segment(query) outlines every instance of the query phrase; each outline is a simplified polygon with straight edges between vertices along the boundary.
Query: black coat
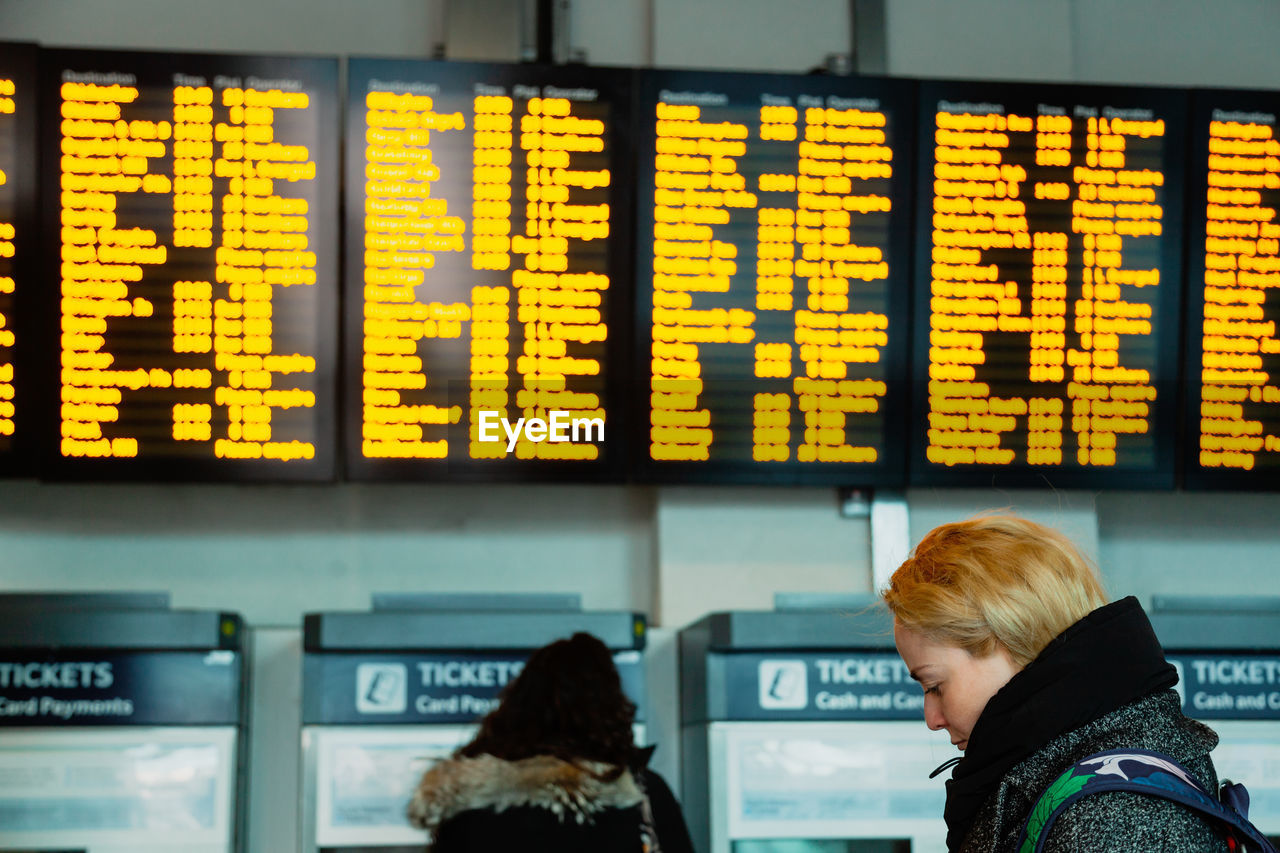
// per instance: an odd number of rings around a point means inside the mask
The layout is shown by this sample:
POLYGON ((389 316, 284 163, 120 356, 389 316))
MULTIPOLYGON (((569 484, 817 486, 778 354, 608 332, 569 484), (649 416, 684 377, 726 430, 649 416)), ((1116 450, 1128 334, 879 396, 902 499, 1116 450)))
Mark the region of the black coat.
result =
POLYGON ((662 778, 648 769, 627 770, 610 782, 598 778, 610 767, 592 762, 569 763, 548 755, 508 762, 485 754, 474 758, 457 757, 438 763, 425 774, 409 805, 409 821, 431 833, 430 851, 443 853, 641 853, 641 801, 647 793, 662 853, 692 853, 691 839, 676 800, 662 778))
MULTIPOLYGON (((1145 749, 1170 755, 1188 769, 1208 790, 1216 790, 1217 776, 1209 754, 1218 739, 1206 726, 1182 716, 1180 698, 1171 690, 1139 700, 1055 740, 1007 772, 996 793, 984 805, 965 840, 964 853, 1012 850, 1035 800, 1060 775, 1064 767, 1093 753, 1114 749, 1145 749)), ((1166 850, 1181 853, 1228 853, 1224 835, 1208 820, 1182 805, 1135 793, 1113 792, 1087 796, 1066 809, 1053 826, 1043 848, 1046 853, 1143 853, 1166 850)))
MULTIPOLYGON (((1209 754, 1219 739, 1208 727, 1183 715, 1179 697, 1170 689, 1177 681, 1137 600, 1130 597, 1098 609, 1065 631, 990 700, 971 732, 967 751, 947 785, 948 847, 960 853, 1013 853, 1026 818, 1044 790, 1074 762, 1100 751, 1125 748, 1162 752, 1182 763, 1210 790, 1216 792, 1217 776, 1209 754)), ((1190 809, 1156 798, 1121 791, 1084 797, 1064 811, 1049 833, 1044 849, 1053 853, 1149 853, 1166 850, 1181 853, 1227 853, 1225 838, 1212 824, 1190 809)))

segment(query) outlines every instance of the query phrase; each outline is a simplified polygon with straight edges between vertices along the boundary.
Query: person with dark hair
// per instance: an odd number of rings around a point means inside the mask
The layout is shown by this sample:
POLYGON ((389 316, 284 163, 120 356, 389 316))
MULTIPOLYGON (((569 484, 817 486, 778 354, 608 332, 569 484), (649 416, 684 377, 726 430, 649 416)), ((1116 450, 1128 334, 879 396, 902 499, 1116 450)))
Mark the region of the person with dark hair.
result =
POLYGON ((518 677, 505 687, 498 706, 483 719, 474 739, 425 773, 407 807, 411 824, 429 831, 431 853, 499 853, 513 849, 527 853, 692 853, 692 843, 678 803, 662 778, 646 767, 653 748, 639 749, 634 745, 633 728, 636 706, 623 693, 620 678, 608 649, 597 637, 581 632, 543 647, 532 654, 518 677))

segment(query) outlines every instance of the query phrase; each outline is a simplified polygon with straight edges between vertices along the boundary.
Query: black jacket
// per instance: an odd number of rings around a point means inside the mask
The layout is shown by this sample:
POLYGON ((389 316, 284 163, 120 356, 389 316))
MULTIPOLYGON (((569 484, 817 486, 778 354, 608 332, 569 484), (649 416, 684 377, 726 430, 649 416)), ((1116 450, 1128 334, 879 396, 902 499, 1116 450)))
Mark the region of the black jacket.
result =
MULTIPOLYGON (((1209 753, 1218 741, 1211 729, 1182 715, 1180 698, 1170 689, 1177 681, 1137 600, 1131 597, 1098 609, 1065 631, 990 700, 971 732, 968 748, 947 786, 948 849, 962 853, 1013 853, 1026 818, 1043 791, 1075 761, 1107 749, 1136 748, 1166 753, 1185 765, 1210 790, 1216 793, 1217 777, 1209 753)), ((1210 823, 1186 807, 1138 794, 1115 792, 1084 797, 1062 813, 1047 838, 1044 850, 1056 853, 1146 853, 1169 850, 1184 853, 1226 853, 1224 837, 1210 823)))
POLYGON ((611 767, 593 762, 569 763, 548 755, 508 762, 485 754, 474 758, 455 757, 437 764, 425 774, 409 805, 409 822, 431 833, 431 853, 641 853, 641 789, 637 777, 648 795, 662 853, 692 853, 692 844, 679 805, 661 777, 646 769, 626 770, 615 780, 603 781, 598 777, 611 767))

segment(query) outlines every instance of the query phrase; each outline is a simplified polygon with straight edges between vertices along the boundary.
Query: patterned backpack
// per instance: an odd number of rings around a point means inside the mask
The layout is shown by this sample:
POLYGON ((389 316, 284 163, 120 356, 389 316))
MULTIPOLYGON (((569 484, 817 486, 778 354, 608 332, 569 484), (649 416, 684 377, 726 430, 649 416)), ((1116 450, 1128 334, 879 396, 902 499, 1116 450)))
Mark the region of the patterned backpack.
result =
POLYGON ((1219 796, 1215 798, 1181 765, 1171 757, 1157 752, 1121 749, 1097 753, 1075 763, 1053 782, 1038 799, 1022 831, 1016 850, 1020 853, 1039 853, 1053 824, 1062 811, 1082 797, 1107 791, 1125 791, 1159 797, 1179 803, 1207 817, 1224 832, 1230 850, 1251 853, 1277 853, 1276 847, 1247 819, 1249 796, 1243 785, 1224 781, 1219 796))

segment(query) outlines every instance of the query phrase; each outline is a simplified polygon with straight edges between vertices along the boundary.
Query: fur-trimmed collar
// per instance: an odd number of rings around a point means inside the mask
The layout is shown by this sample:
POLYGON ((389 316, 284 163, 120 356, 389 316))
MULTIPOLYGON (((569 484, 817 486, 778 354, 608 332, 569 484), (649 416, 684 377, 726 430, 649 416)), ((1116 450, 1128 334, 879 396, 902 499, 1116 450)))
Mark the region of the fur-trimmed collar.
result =
POLYGON ((457 757, 441 761, 426 772, 414 793, 408 808, 409 821, 414 825, 432 832, 443 822, 463 812, 478 809, 491 809, 499 812, 511 807, 532 806, 546 809, 561 817, 572 816, 577 823, 586 823, 596 814, 608 808, 628 808, 640 803, 643 796, 631 772, 625 770, 616 780, 606 782, 597 777, 612 769, 611 765, 586 761, 576 765, 551 756, 537 756, 517 761, 504 761, 488 754, 473 758, 457 757))

